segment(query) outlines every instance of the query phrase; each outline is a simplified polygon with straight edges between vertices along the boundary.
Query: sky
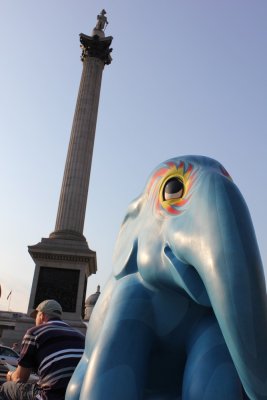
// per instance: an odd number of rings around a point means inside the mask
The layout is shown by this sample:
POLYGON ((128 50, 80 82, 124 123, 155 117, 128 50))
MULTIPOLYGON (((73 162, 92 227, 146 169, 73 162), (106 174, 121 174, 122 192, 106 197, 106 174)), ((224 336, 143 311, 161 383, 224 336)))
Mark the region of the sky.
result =
POLYGON ((205 155, 219 160, 229 172, 245 198, 251 214, 263 262, 267 271, 266 207, 267 201, 266 169, 267 93, 267 4, 266 0, 111 0, 45 0, 2 0, 0 6, 0 138, 0 175, 1 185, 0 210, 0 263, 2 294, 0 301, 0 310, 27 311, 35 264, 28 253, 28 246, 35 244, 54 230, 59 198, 72 122, 82 69, 79 36, 80 32, 90 35, 96 23, 96 16, 104 7, 109 22, 105 34, 113 37, 112 63, 104 68, 84 232, 90 248, 97 253, 98 272, 88 279, 87 295, 94 293, 98 284, 102 288, 112 271, 112 255, 116 238, 128 204, 142 192, 147 178, 153 169, 161 162, 172 157, 189 154, 205 155))

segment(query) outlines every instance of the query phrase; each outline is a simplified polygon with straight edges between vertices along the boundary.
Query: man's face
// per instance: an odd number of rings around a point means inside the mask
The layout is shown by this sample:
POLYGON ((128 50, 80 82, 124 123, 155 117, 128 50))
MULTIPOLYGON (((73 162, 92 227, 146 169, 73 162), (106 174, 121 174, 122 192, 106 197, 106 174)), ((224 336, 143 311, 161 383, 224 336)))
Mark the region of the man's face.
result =
POLYGON ((44 320, 44 314, 40 311, 38 311, 36 315, 35 323, 37 327, 38 326, 42 324, 43 324, 44 320))

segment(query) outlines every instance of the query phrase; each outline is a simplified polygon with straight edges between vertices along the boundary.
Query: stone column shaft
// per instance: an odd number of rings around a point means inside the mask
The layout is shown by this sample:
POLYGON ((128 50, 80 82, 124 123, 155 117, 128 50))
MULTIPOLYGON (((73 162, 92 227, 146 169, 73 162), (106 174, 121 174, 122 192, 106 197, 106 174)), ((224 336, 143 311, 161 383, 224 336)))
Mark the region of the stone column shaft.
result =
POLYGON ((103 61, 93 57, 86 57, 83 63, 83 69, 77 101, 66 163, 59 204, 54 234, 68 234, 74 233, 82 235, 85 217, 87 199, 91 167, 94 142, 102 76, 104 65, 103 61))
POLYGON ((94 30, 94 37, 80 34, 80 38, 82 50, 83 69, 74 117, 67 157, 61 191, 55 228, 55 232, 51 233, 50 238, 55 238, 85 240, 83 233, 91 167, 100 94, 102 75, 105 64, 110 64, 111 60, 110 52, 113 50, 109 47, 112 41, 112 37, 105 38, 104 33, 98 30, 94 30))

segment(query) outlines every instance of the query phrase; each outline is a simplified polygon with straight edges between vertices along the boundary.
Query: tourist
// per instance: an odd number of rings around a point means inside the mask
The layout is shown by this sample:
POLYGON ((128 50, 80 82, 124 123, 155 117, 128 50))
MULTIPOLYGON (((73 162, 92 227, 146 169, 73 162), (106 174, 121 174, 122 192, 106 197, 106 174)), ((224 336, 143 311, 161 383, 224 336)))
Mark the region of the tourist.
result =
POLYGON ((62 314, 62 307, 56 300, 46 300, 41 303, 31 315, 35 320, 36 326, 28 329, 23 339, 18 365, 15 371, 7 373, 7 380, 0 389, 0 400, 64 400, 65 396, 65 392, 69 381, 83 353, 85 338, 81 332, 73 328, 61 320, 62 314), (37 372, 39 379, 37 383, 27 383, 32 372, 37 372))

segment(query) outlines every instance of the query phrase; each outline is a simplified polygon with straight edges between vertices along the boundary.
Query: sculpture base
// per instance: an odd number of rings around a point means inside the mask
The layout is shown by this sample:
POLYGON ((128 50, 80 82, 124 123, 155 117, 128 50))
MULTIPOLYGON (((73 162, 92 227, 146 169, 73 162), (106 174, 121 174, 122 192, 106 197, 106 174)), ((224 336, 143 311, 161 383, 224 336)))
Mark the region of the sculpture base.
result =
POLYGON ((43 238, 40 243, 28 247, 28 250, 35 263, 35 270, 28 309, 29 314, 42 301, 46 299, 55 299, 62 305, 63 311, 63 319, 69 321, 75 321, 81 323, 84 316, 84 307, 88 277, 97 270, 96 263, 96 253, 89 249, 88 245, 85 239, 79 238, 79 240, 67 239, 62 235, 58 237, 52 233, 50 238, 43 238))

